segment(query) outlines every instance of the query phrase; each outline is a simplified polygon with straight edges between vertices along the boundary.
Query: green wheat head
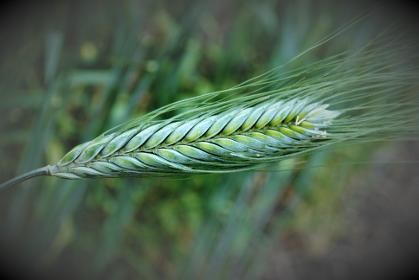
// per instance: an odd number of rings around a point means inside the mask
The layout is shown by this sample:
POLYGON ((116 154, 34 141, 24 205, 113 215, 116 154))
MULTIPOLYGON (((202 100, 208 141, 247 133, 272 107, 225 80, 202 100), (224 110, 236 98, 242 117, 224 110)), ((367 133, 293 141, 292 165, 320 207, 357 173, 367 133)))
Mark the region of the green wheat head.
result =
MULTIPOLYGON (((290 71, 284 71, 286 66, 278 67, 229 89, 210 93, 173 103, 110 130, 92 140, 75 147, 57 163, 29 172, 7 182, 0 186, 5 187, 38 175, 51 175, 69 179, 76 179, 92 177, 154 176, 182 174, 232 172, 260 168, 274 162, 342 142, 378 141, 396 139, 417 139, 419 118, 418 78, 417 59, 411 56, 407 62, 400 55, 407 51, 403 45, 389 42, 387 37, 355 50, 337 54, 310 64, 297 67, 290 71)), ((298 62, 299 55, 292 62, 298 62)))
POLYGON ((251 107, 240 107, 218 114, 206 114, 190 120, 180 121, 165 121, 143 128, 134 127, 127 130, 123 129, 100 137, 76 147, 66 155, 58 164, 51 167, 50 171, 52 175, 71 179, 86 177, 113 177, 159 173, 199 173, 228 172, 245 169, 274 160, 280 156, 293 153, 297 151, 311 146, 316 141, 320 141, 328 138, 325 129, 339 113, 327 110, 327 105, 295 99, 287 102, 280 101, 264 103, 251 107))

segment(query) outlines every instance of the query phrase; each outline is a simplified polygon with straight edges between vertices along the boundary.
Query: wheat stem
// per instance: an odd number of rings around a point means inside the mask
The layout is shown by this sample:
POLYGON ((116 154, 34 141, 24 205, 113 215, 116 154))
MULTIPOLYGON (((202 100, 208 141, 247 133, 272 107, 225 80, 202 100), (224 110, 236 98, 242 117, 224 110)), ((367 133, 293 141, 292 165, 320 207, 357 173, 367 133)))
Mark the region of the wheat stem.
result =
POLYGON ((1 184, 0 185, 0 191, 4 190, 15 185, 23 182, 34 177, 50 175, 51 173, 49 165, 41 168, 35 169, 13 178, 1 184))

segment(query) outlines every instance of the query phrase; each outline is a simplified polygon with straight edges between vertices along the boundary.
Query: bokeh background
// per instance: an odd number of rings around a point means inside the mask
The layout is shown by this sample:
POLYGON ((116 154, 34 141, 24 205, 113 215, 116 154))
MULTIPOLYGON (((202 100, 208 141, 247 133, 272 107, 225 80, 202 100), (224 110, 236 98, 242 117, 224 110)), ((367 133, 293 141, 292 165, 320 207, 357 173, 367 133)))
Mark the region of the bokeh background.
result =
MULTIPOLYGON (((416 141, 335 146, 304 157, 279 162, 271 170, 230 174, 189 176, 174 178, 110 179, 71 181, 54 178, 38 178, 0 193, 0 268, 8 277, 92 279, 362 279, 392 279, 411 272, 417 258, 419 223, 417 216, 419 193, 418 159, 419 147, 416 141)), ((374 14, 347 32, 304 56, 300 63, 309 63, 334 53, 368 42, 390 16, 404 18, 413 30, 412 6, 370 3, 337 1, 229 1, 77 0, 73 1, 10 2, 2 6, 0 57, 0 177, 2 181, 24 171, 55 162, 73 146, 87 140, 120 123, 174 101, 229 87, 282 64, 366 11, 375 10, 374 14)))

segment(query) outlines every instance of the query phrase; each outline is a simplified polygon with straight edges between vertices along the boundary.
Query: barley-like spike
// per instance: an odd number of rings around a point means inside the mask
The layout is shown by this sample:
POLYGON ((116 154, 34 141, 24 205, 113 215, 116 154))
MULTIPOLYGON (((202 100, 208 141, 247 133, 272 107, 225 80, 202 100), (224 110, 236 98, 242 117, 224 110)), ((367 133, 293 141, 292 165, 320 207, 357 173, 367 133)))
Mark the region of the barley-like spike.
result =
POLYGON ((294 98, 290 100, 263 102, 252 106, 229 109, 225 111, 206 111, 203 115, 198 113, 188 118, 179 117, 160 121, 152 121, 148 125, 126 126, 107 132, 92 140, 75 147, 58 162, 25 174, 0 185, 0 190, 35 176, 49 175, 69 179, 78 179, 94 177, 115 177, 174 174, 215 173, 248 170, 269 162, 276 160, 285 155, 298 152, 320 138, 327 139, 325 130, 339 114, 339 112, 327 110, 327 106, 320 103, 310 103, 303 99, 294 98))
POLYGON ((376 46, 372 42, 352 55, 348 51, 283 73, 276 68, 229 89, 197 96, 170 104, 108 131, 93 140, 76 146, 57 163, 21 175, 0 185, 1 189, 36 176, 49 175, 70 179, 77 179, 93 177, 153 176, 201 173, 219 173, 255 169, 265 164, 312 151, 331 144, 345 142, 402 139, 416 139, 419 135, 418 126, 419 120, 418 69, 416 59, 405 63, 399 54, 404 52, 404 47, 390 43, 381 45, 379 39, 376 46), (168 115, 173 117, 166 119, 161 118, 168 115))
POLYGON ((143 129, 131 128, 127 130, 100 136, 89 142, 76 147, 51 169, 51 175, 67 178, 104 177, 127 176, 161 173, 202 173, 225 172, 240 169, 250 169, 262 163, 267 163, 277 156, 298 151, 297 147, 319 138, 325 138, 325 129, 340 112, 326 110, 327 105, 317 104, 311 107, 307 100, 292 99, 289 101, 280 101, 265 103, 246 108, 230 110, 207 117, 198 117, 183 121, 164 121, 143 129), (301 119, 306 123, 311 123, 313 127, 309 129, 302 125, 301 119))

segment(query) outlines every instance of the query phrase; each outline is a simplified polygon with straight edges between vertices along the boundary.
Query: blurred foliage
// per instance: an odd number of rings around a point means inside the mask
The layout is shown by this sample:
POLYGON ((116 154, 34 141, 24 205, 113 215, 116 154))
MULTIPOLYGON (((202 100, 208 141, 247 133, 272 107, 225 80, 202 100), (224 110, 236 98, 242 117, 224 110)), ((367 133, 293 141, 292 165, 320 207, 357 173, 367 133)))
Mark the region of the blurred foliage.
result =
MULTIPOLYGON (((3 46, 0 82, 2 119, 0 123, 1 178, 11 177, 15 173, 56 161, 74 145, 87 140, 124 121, 174 101, 204 93, 229 87, 283 63, 332 32, 356 14, 332 1, 123 1, 59 1, 48 5, 41 4, 29 14, 30 6, 12 11, 24 19, 19 23, 14 19, 2 32, 11 25, 20 38, 13 37, 3 46)), ((324 150, 305 158, 282 161, 272 171, 172 178, 113 179, 79 181, 69 181, 53 178, 37 179, 1 195, 2 240, 17 241, 21 246, 17 253, 25 262, 48 269, 56 267, 71 270, 71 263, 77 260, 76 275, 109 279, 144 278, 254 278, 264 270, 264 260, 281 233, 286 240, 298 238, 305 241, 314 251, 323 250, 346 229, 338 211, 345 202, 351 175, 360 168, 345 162, 367 160, 373 149, 369 146, 351 146, 324 150)), ((362 30, 357 30, 349 37, 339 38, 305 56, 304 61, 309 62, 344 48, 348 41, 362 41, 365 36, 362 30)))

